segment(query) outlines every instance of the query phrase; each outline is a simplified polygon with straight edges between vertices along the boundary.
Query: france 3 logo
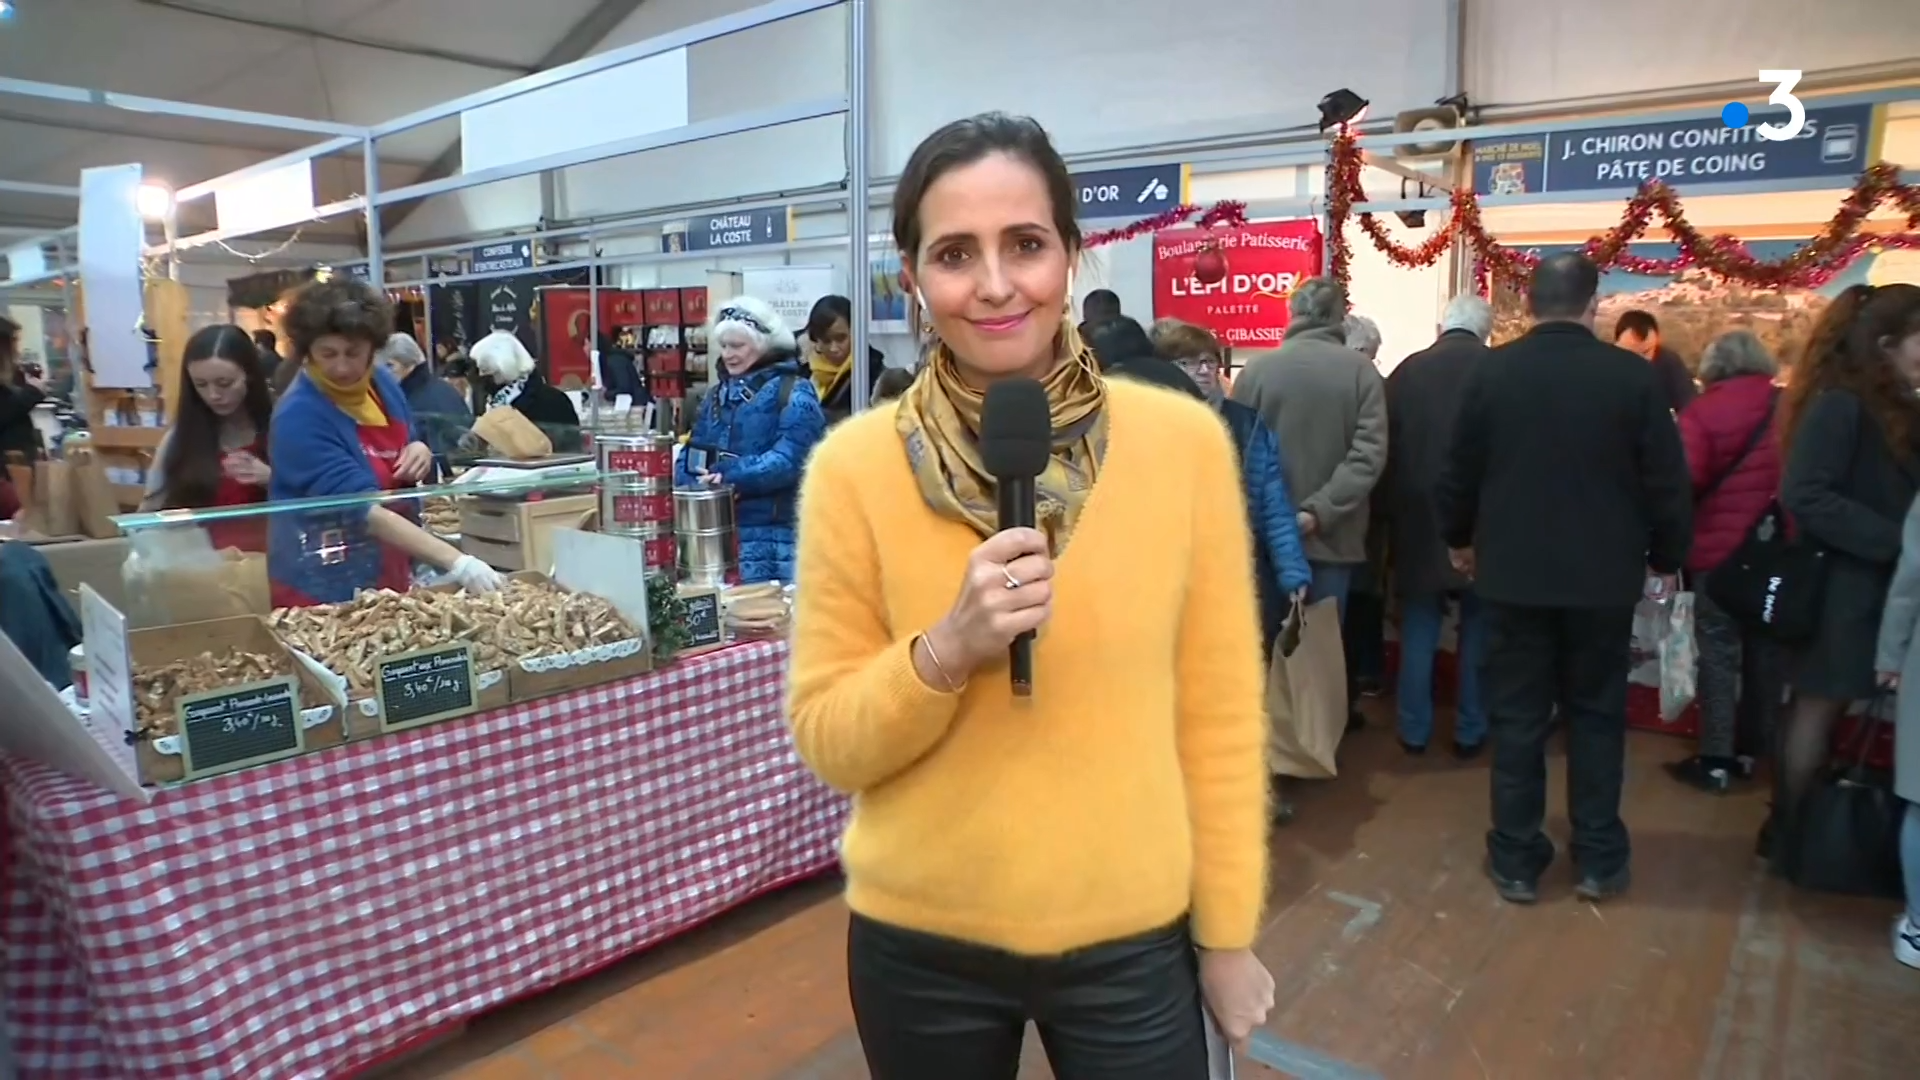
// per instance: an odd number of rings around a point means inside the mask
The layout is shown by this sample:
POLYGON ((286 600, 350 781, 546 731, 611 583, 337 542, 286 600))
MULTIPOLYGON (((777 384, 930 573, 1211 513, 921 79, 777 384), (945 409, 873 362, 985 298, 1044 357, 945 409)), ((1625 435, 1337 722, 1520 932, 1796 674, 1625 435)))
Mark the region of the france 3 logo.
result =
MULTIPOLYGON (((1758 82, 1774 84, 1774 89, 1768 100, 1768 105, 1783 106, 1789 111, 1785 123, 1768 123, 1757 125, 1755 134, 1766 141, 1783 142, 1796 138, 1803 132, 1807 119, 1805 106, 1794 92, 1804 72, 1797 69, 1763 69, 1758 72, 1758 82)), ((1752 118, 1747 104, 1736 101, 1723 106, 1721 116, 1728 129, 1738 129, 1746 127, 1752 118)))

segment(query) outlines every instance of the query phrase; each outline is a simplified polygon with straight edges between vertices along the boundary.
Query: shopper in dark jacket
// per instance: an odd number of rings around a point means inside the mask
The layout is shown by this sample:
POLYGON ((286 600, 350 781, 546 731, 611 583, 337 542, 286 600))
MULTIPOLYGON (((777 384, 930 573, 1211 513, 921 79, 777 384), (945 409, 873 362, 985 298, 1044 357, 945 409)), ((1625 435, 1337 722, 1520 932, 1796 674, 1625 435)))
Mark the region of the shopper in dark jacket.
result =
POLYGON ((1545 746, 1556 707, 1568 726, 1568 806, 1580 897, 1595 901, 1622 892, 1629 881, 1630 840, 1619 810, 1624 768, 1626 695, 1634 607, 1644 591, 1665 596, 1685 561, 1691 530, 1687 473, 1677 432, 1651 368, 1632 354, 1595 339, 1593 329, 1599 273, 1591 259, 1569 252, 1543 259, 1532 276, 1528 302, 1536 324, 1523 338, 1492 351, 1468 378, 1436 501, 1443 537, 1488 610, 1487 704, 1494 741, 1488 873, 1501 897, 1522 904, 1536 900, 1538 878, 1555 854, 1542 828, 1545 805, 1545 746))
POLYGON ((1792 659, 1790 677, 1796 696, 1782 726, 1773 836, 1780 870, 1795 844, 1778 825, 1795 821, 1802 799, 1827 761, 1834 724, 1850 704, 1876 693, 1873 665, 1885 597, 1901 550, 1903 520, 1920 482, 1920 368, 1920 285, 1854 286, 1828 304, 1793 372, 1781 402, 1781 436, 1786 455, 1780 501, 1804 534, 1829 553, 1816 633, 1792 659))
POLYGON ((410 334, 395 332, 376 356, 398 379, 413 414, 416 433, 427 442, 435 457, 439 474, 444 475, 448 456, 456 450, 463 436, 472 429, 474 418, 462 393, 434 374, 419 345, 410 334))
POLYGON ((21 326, 10 319, 0 315, 0 466, 9 454, 17 454, 28 463, 42 456, 40 436, 32 421, 33 409, 47 398, 42 389, 27 380, 18 367, 21 326))
POLYGON ((1777 363, 1754 334, 1737 330, 1717 338, 1704 353, 1700 372, 1705 391, 1679 415, 1679 428, 1688 463, 1695 502, 1693 542, 1686 569, 1692 577, 1699 662, 1696 698, 1701 716, 1698 754, 1667 766, 1674 777, 1706 791, 1725 791, 1764 751, 1781 688, 1776 676, 1779 660, 1767 637, 1741 624, 1716 606, 1703 586, 1705 576, 1731 556, 1773 502, 1780 488, 1782 465, 1775 428, 1777 363))
POLYGON ((1614 327, 1614 344, 1638 354, 1653 367, 1669 410, 1676 414, 1685 409, 1697 395, 1698 389, 1693 376, 1680 356, 1663 344, 1657 319, 1650 313, 1642 310, 1632 310, 1621 315, 1614 327))
MULTIPOLYGON (((851 300, 845 296, 827 295, 814 303, 805 327, 808 370, 829 426, 847 418, 853 411, 851 300)), ((884 353, 869 345, 867 377, 871 401, 872 390, 886 367, 884 353)))
POLYGON ((1447 607, 1457 606, 1459 617, 1455 656, 1458 679, 1454 736, 1455 752, 1464 758, 1478 752, 1487 737, 1487 720, 1481 689, 1486 641, 1481 606, 1469 580, 1451 565, 1435 508, 1435 490, 1453 440, 1459 403, 1468 379, 1488 354, 1485 342, 1492 329, 1493 311, 1485 299, 1469 294, 1453 298, 1443 313, 1440 335, 1432 346, 1403 360, 1386 380, 1389 456, 1376 505, 1383 513, 1392 557, 1392 584, 1400 600, 1400 649, 1397 698, 1399 740, 1408 753, 1423 752, 1431 738, 1434 718, 1432 673, 1447 607))
POLYGON ((1203 399, 1205 395, 1191 377, 1177 365, 1160 357, 1156 351, 1152 339, 1136 320, 1121 315, 1090 327, 1088 341, 1103 372, 1107 377, 1123 377, 1145 382, 1203 399))
POLYGON ((547 434, 556 451, 569 452, 581 446, 579 412, 565 392, 548 384, 540 374, 531 355, 514 333, 496 330, 474 345, 470 353, 479 373, 492 388, 486 408, 512 406, 547 434))

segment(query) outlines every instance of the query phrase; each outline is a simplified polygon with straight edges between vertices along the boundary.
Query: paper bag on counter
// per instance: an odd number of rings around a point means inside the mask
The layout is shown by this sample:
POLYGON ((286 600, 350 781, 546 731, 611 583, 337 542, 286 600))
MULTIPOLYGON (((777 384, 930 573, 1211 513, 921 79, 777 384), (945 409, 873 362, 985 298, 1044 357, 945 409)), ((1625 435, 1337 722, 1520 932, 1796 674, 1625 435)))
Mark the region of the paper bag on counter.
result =
POLYGON ((473 431, 487 442, 498 455, 519 461, 532 460, 553 454, 552 440, 523 414, 510 406, 490 408, 474 424, 473 431))
POLYGON ((31 534, 48 538, 70 538, 81 534, 71 482, 71 469, 65 461, 38 461, 30 467, 9 463, 9 473, 22 506, 17 520, 31 534))
POLYGON ((74 514, 80 532, 97 539, 106 539, 121 535, 111 518, 121 512, 104 464, 86 447, 76 447, 70 450, 64 463, 69 474, 74 514))

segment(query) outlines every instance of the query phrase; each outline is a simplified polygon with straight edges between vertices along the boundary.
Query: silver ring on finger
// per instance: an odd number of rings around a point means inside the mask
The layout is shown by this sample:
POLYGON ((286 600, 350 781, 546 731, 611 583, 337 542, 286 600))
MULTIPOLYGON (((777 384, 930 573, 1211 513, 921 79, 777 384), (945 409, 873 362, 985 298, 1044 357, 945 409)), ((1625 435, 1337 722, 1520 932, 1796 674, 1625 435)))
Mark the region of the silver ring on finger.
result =
POLYGON ((1005 581, 1005 588, 1009 590, 1015 590, 1021 588, 1024 583, 1014 576, 1008 567, 1003 565, 1002 570, 1005 581))

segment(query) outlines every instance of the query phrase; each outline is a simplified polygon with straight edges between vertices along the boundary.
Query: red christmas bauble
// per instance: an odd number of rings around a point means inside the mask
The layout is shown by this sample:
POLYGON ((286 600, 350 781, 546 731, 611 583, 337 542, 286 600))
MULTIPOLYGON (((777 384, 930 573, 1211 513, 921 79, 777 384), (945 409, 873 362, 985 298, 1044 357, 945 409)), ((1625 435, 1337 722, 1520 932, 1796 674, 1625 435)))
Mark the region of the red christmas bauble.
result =
POLYGON ((1195 281, 1203 285, 1213 285, 1223 280, 1227 273, 1227 264, 1224 256, 1218 249, 1209 248, 1201 251, 1196 255, 1192 275, 1195 281))

